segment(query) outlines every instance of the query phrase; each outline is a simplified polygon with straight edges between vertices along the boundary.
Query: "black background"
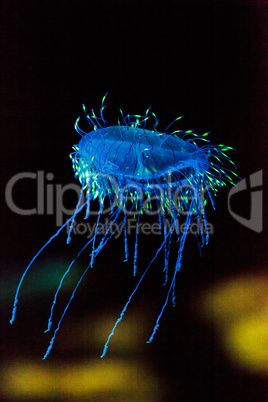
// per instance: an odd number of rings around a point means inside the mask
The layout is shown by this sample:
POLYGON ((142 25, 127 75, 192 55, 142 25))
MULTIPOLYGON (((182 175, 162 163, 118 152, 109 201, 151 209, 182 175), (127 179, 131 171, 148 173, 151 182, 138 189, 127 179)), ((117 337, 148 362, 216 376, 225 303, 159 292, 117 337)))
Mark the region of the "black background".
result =
MULTIPOLYGON (((117 122, 119 107, 129 114, 143 114, 150 105, 160 120, 159 131, 163 130, 175 117, 184 114, 180 129, 194 129, 199 133, 212 130, 211 142, 228 144, 237 150, 231 153, 241 179, 265 167, 267 148, 267 135, 265 131, 265 41, 265 14, 264 3, 260 1, 170 1, 115 1, 25 1, 1 2, 2 29, 1 46, 1 181, 3 188, 14 173, 40 171, 54 173, 54 183, 66 184, 75 181, 68 155, 79 137, 72 127, 76 119, 82 112, 81 103, 98 112, 102 96, 108 91, 106 115, 108 121, 117 122)), ((191 307, 196 295, 210 286, 232 276, 263 270, 265 261, 265 232, 257 234, 242 226, 227 213, 227 189, 221 191, 216 201, 217 209, 208 208, 209 221, 213 223, 215 232, 201 259, 194 240, 189 240, 184 253, 184 267, 177 280, 178 303, 175 309, 168 309, 153 344, 144 346, 139 352, 155 370, 165 383, 165 401, 188 401, 264 400, 264 379, 237 368, 228 361, 216 340, 213 328, 208 328, 195 318, 191 307)), ((10 211, 3 198, 1 212, 1 255, 4 278, 22 272, 26 263, 55 230, 55 216, 19 216, 10 211)), ((122 242, 107 245, 94 269, 95 295, 87 291, 87 277, 77 295, 70 316, 81 306, 80 314, 86 316, 88 305, 94 301, 97 312, 113 304, 118 308, 112 311, 116 316, 133 286, 132 267, 123 265, 122 242)), ((35 336, 35 342, 42 342, 40 349, 28 341, 23 333, 7 325, 13 302, 11 298, 3 306, 1 313, 2 354, 4 360, 18 354, 36 359, 45 347, 38 321, 38 304, 33 297, 30 310, 21 309, 18 319, 22 326, 24 316, 35 336)), ((159 287, 161 277, 156 266, 139 294, 151 317, 157 316, 164 298, 163 289, 159 287)), ((19 184, 14 195, 19 205, 26 208, 34 207, 36 194, 34 184, 30 181, 19 184)), ((54 256, 64 254, 69 261, 79 246, 75 242, 67 251, 62 237, 46 254, 54 256)), ((249 216, 249 195, 242 194, 234 206, 240 215, 249 216)), ((153 239, 142 239, 140 243, 140 273, 143 267, 142 258, 155 248, 153 239)), ((45 301, 48 307, 53 293, 46 293, 45 301)), ((150 321, 144 340, 146 341, 154 321, 150 321)), ((75 199, 70 199, 70 207, 75 204, 75 199)))

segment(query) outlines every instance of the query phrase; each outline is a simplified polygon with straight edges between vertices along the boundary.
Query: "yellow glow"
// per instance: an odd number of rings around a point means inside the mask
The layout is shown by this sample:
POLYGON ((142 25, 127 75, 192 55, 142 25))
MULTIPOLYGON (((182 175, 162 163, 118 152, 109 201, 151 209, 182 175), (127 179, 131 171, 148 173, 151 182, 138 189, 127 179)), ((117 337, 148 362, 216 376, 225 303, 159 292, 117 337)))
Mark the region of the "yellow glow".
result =
MULTIPOLYGON (((145 344, 144 337, 144 328, 146 328, 146 317, 137 311, 135 312, 129 312, 125 317, 116 330, 115 335, 111 339, 109 347, 109 353, 118 352, 131 353, 140 349, 145 344)), ((93 345, 98 350, 101 356, 103 347, 118 317, 118 311, 112 314, 93 317, 90 322, 80 322, 78 334, 77 343, 86 350, 93 345)))
POLYGON ((202 313, 217 325, 219 335, 229 356, 234 362, 247 369, 262 373, 268 373, 268 279, 264 276, 247 276, 233 279, 211 290, 206 296, 204 300, 202 313))
POLYGON ((266 314, 261 316, 252 317, 239 321, 231 327, 229 329, 226 334, 226 344, 228 349, 239 363, 251 370, 264 371, 268 371, 268 318, 266 314))
POLYGON ((215 315, 215 318, 219 317, 223 320, 227 319, 228 322, 232 316, 233 318, 241 316, 241 314, 254 314, 264 308, 265 303, 268 309, 268 279, 260 277, 261 278, 253 277, 243 277, 241 278, 231 279, 230 281, 212 289, 206 297, 205 302, 206 308, 210 310, 210 315, 215 315))
POLYGON ((56 367, 47 366, 43 363, 35 364, 30 361, 19 362, 13 363, 5 367, 3 371, 2 392, 7 398, 22 397, 32 399, 44 398, 52 400, 58 397, 68 397, 68 401, 80 398, 99 398, 94 400, 105 397, 105 401, 137 401, 141 400, 152 401, 160 401, 159 386, 155 380, 143 367, 134 361, 126 362, 122 360, 104 361, 99 359, 94 361, 86 362, 74 365, 64 365, 56 367))
MULTIPOLYGON (((103 313, 102 315, 94 315, 81 319, 77 319, 73 316, 71 324, 75 329, 72 331, 60 332, 58 336, 57 351, 64 356, 68 349, 71 353, 74 349, 81 352, 89 351, 91 353, 94 349, 94 357, 100 357, 108 337, 120 313, 116 310, 103 313)), ((128 312, 118 326, 110 341, 107 356, 111 357, 124 355, 126 359, 136 353, 139 357, 142 351, 147 345, 145 340, 149 335, 147 324, 148 318, 148 312, 146 316, 146 309, 140 307, 128 312)))

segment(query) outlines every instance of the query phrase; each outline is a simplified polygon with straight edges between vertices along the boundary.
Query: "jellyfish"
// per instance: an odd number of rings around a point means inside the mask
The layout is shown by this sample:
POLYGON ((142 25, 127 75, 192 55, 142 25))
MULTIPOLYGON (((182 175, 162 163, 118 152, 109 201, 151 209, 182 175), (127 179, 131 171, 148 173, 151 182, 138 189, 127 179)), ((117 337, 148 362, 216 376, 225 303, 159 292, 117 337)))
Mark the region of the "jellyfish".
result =
POLYGON ((177 274, 181 268, 183 251, 187 235, 194 223, 195 233, 200 251, 209 239, 209 233, 205 210, 208 201, 215 210, 214 199, 219 189, 227 185, 233 185, 236 174, 232 169, 235 165, 226 152, 234 149, 223 144, 211 145, 207 137, 210 133, 197 134, 192 130, 171 129, 183 116, 177 118, 162 132, 157 129, 158 119, 149 107, 144 115, 125 115, 120 108, 120 116, 116 125, 109 125, 104 116, 106 94, 102 99, 99 117, 93 110, 88 114, 83 104, 85 118, 90 128, 88 132, 83 131, 79 125, 80 116, 75 123, 75 129, 81 138, 78 144, 73 146, 73 151, 70 155, 75 176, 81 183, 80 196, 74 214, 58 230, 37 253, 26 268, 17 287, 10 324, 15 320, 20 289, 27 273, 38 256, 64 228, 68 227, 67 243, 70 243, 75 221, 80 211, 85 210, 84 220, 92 215, 91 206, 94 201, 98 201, 98 209, 94 234, 85 244, 70 264, 61 279, 53 299, 46 333, 52 329, 54 309, 60 290, 73 265, 85 249, 90 250, 88 265, 76 285, 57 324, 43 359, 48 356, 53 346, 58 330, 78 287, 88 270, 93 267, 96 257, 120 228, 123 235, 122 247, 124 248, 125 261, 132 259, 134 276, 139 276, 135 287, 127 301, 107 338, 101 357, 105 356, 111 338, 148 271, 160 254, 162 254, 163 283, 167 286, 166 298, 147 342, 151 343, 160 324, 160 320, 169 301, 176 304, 176 294, 175 290, 177 274), (156 220, 162 236, 161 243, 152 256, 150 262, 140 274, 138 267, 138 252, 139 228, 142 220, 146 220, 147 215, 156 220), (129 219, 135 219, 136 227, 133 255, 130 256, 128 225, 129 219), (171 239, 176 235, 176 264, 170 268, 171 239), (99 229, 99 224, 103 215, 107 216, 104 228, 99 229))

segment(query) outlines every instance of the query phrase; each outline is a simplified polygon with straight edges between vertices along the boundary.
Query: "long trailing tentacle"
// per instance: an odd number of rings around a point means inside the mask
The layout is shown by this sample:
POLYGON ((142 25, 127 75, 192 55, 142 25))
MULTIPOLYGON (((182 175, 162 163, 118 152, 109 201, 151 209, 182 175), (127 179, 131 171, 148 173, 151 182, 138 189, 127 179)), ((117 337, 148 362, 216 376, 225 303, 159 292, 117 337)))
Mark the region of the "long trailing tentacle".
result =
MULTIPOLYGON (((13 308, 12 313, 12 317, 9 324, 13 324, 15 319, 16 315, 18 300, 20 289, 24 280, 24 279, 33 263, 44 249, 50 244, 53 239, 57 237, 62 230, 73 220, 73 216, 72 216, 64 223, 54 235, 50 237, 50 238, 35 255, 30 262, 26 268, 21 278, 17 288, 14 300, 13 308)), ((76 209, 75 215, 81 211, 84 207, 87 204, 85 203, 80 207, 76 209)))
POLYGON ((79 205, 80 205, 84 192, 83 194, 83 189, 84 185, 82 184, 80 192, 80 194, 78 202, 76 206, 76 208, 71 220, 71 222, 68 233, 67 240, 66 239, 67 244, 69 244, 71 240, 71 235, 75 219, 79 209, 79 205))
POLYGON ((139 226, 140 218, 141 214, 139 212, 137 223, 136 230, 135 247, 134 255, 133 272, 133 276, 136 276, 137 268, 138 249, 138 238, 139 226))
MULTIPOLYGON (((79 252, 77 255, 70 264, 65 272, 62 277, 59 284, 54 296, 53 302, 52 303, 50 316, 48 320, 48 326, 46 330, 44 331, 45 333, 50 331, 52 324, 52 320, 53 316, 54 308, 57 302, 57 299, 59 292, 66 277, 70 271, 73 265, 77 260, 85 249, 93 242, 94 238, 95 237, 102 231, 101 227, 94 235, 83 247, 79 252)), ((118 208, 118 211, 116 211, 112 214, 111 218, 113 217, 112 223, 115 221, 119 214, 120 210, 118 208)), ((95 253, 98 253, 100 250, 97 249, 95 253)), ((103 242, 105 238, 105 235, 102 239, 103 242)), ((110 227, 106 230, 110 230, 110 227)))
POLYGON ((191 218, 190 214, 188 214, 186 220, 184 230, 182 235, 180 239, 180 245, 176 264, 172 280, 167 294, 165 302, 157 319, 152 333, 147 343, 151 343, 157 330, 158 329, 160 320, 169 300, 170 294, 172 290, 172 301, 174 305, 175 303, 175 286, 177 273, 180 269, 181 267, 182 255, 186 238, 191 220, 191 218))
MULTIPOLYGON (((61 323, 74 297, 77 290, 85 275, 88 271, 91 266, 90 262, 87 267, 82 274, 77 284, 74 289, 70 298, 62 314, 54 333, 46 352, 42 360, 46 359, 50 352, 53 346, 58 330, 60 329, 61 323)), ((121 221, 108 238, 106 238, 112 226, 120 211, 118 208, 118 212, 117 215, 115 210, 114 214, 116 215, 115 217, 110 223, 109 227, 108 227, 102 240, 103 240, 102 247, 98 247, 95 251, 95 257, 100 252, 103 247, 109 240, 123 223, 124 219, 121 220, 121 221)), ((73 264, 77 259, 85 248, 88 246, 90 242, 88 242, 83 248, 77 256, 70 265, 66 273, 67 274, 73 264)))
POLYGON ((129 252, 128 248, 127 235, 127 221, 126 212, 124 208, 124 242, 125 256, 125 260, 124 260, 125 262, 128 261, 129 252))
POLYGON ((95 231, 93 237, 93 241, 91 257, 90 266, 93 267, 95 255, 95 244, 98 228, 101 214, 103 210, 104 205, 100 200, 100 208, 98 214, 97 223, 95 227, 95 231))
POLYGON ((147 267, 137 284, 134 290, 130 296, 114 326, 110 334, 109 335, 104 347, 102 355, 99 357, 103 358, 106 354, 108 349, 108 345, 112 336, 114 335, 114 332, 119 323, 121 322, 126 311, 128 306, 130 303, 134 295, 135 294, 144 278, 152 264, 157 257, 159 253, 165 245, 167 237, 168 236, 170 231, 172 231, 174 225, 174 221, 171 226, 170 230, 166 235, 162 243, 158 249, 155 255, 147 267))

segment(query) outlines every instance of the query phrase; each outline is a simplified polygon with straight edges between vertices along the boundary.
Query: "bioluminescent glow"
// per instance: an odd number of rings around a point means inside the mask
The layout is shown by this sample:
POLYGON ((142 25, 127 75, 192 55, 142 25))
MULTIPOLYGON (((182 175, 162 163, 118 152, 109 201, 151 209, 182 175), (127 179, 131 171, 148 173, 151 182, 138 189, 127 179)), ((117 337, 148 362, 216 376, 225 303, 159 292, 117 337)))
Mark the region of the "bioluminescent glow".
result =
POLYGON ((209 241, 209 229, 204 208, 209 200, 215 209, 214 198, 218 190, 229 183, 233 184, 233 175, 238 176, 223 165, 227 162, 234 165, 225 152, 233 148, 221 144, 216 146, 209 145, 208 132, 199 135, 190 130, 186 131, 169 129, 183 116, 176 118, 163 132, 157 131, 158 120, 155 114, 149 108, 144 115, 126 115, 120 110, 121 115, 117 125, 108 125, 103 116, 106 94, 103 98, 99 117, 92 109, 92 114, 88 116, 84 105, 83 107, 90 131, 85 133, 78 125, 79 117, 75 124, 75 129, 82 137, 78 145, 73 146, 74 152, 70 155, 74 171, 82 186, 79 200, 74 214, 48 241, 34 257, 26 269, 19 283, 15 297, 11 323, 15 321, 19 294, 22 283, 32 264, 44 248, 69 224, 67 243, 71 242, 71 236, 77 214, 85 207, 85 220, 91 215, 90 207, 93 200, 98 200, 99 204, 95 229, 93 236, 83 247, 64 273, 54 296, 46 332, 51 329, 54 309, 59 292, 66 276, 77 259, 84 250, 91 247, 89 264, 77 283, 57 325, 49 346, 44 356, 44 360, 50 352, 64 316, 84 276, 94 264, 95 259, 102 249, 119 228, 122 227, 123 239, 122 245, 125 251, 125 260, 129 259, 129 238, 128 223, 130 219, 136 219, 135 245, 133 259, 133 275, 138 274, 138 234, 141 222, 145 220, 145 215, 155 216, 159 230, 162 234, 162 242, 152 257, 151 261, 139 277, 136 286, 125 305, 110 334, 104 347, 101 357, 106 354, 110 339, 125 313, 130 302, 137 291, 144 277, 158 256, 162 252, 164 257, 163 261, 164 283, 167 287, 166 299, 157 319, 148 342, 152 341, 159 326, 160 319, 170 298, 175 305, 175 287, 177 274, 181 267, 183 250, 188 232, 195 233, 200 248, 209 241), (177 236, 177 260, 170 276, 169 262, 171 249, 171 239, 174 232, 177 236), (99 226, 103 215, 109 218, 100 230, 99 226), (98 235, 101 230, 102 236, 100 240, 98 235), (181 226, 179 219, 184 220, 181 226), (82 202, 85 194, 86 201, 82 202))

